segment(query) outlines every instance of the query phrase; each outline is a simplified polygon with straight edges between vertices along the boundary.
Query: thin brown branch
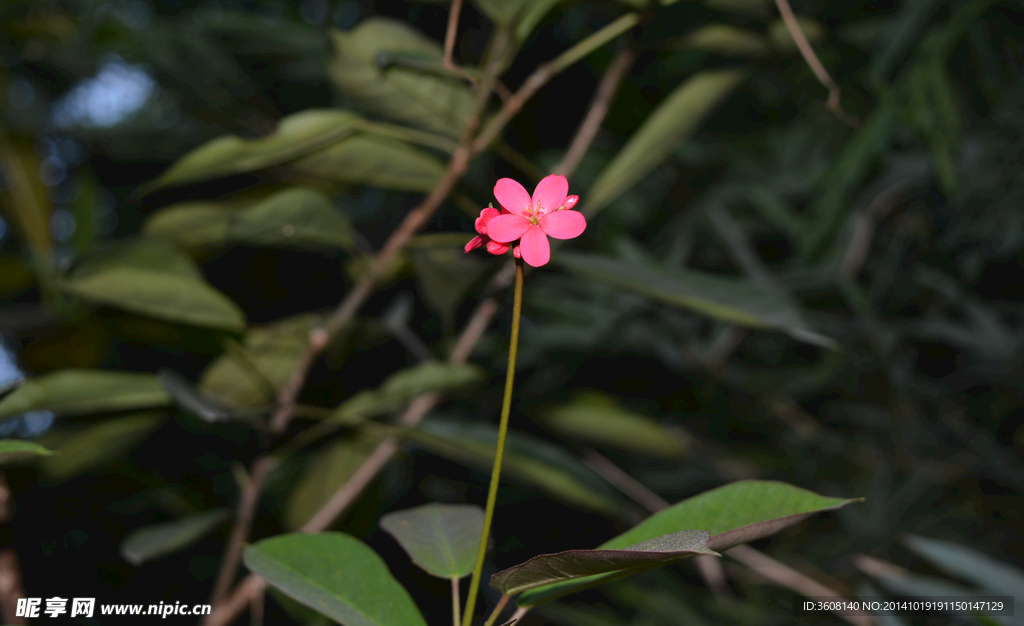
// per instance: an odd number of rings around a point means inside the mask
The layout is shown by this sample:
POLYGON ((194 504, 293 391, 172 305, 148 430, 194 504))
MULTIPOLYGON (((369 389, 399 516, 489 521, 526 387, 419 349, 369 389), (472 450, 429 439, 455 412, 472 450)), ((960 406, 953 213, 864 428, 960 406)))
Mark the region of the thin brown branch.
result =
POLYGON ((831 77, 820 61, 799 25, 799 23, 790 6, 788 0, 774 0, 785 25, 805 61, 818 79, 829 91, 827 105, 840 120, 852 126, 859 126, 859 121, 845 112, 842 107, 840 100, 841 90, 831 77))
POLYGON ((857 217, 854 222, 849 244, 839 269, 840 275, 853 279, 863 266, 869 252, 873 235, 878 222, 884 219, 901 201, 905 196, 908 189, 907 181, 899 181, 878 194, 857 217))

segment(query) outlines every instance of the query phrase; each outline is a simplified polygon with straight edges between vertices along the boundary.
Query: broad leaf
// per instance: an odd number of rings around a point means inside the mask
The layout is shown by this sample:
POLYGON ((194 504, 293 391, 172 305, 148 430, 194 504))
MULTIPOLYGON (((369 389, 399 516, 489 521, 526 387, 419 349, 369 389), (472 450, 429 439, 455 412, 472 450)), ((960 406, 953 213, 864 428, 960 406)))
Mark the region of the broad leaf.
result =
POLYGON ((699 125, 747 76, 746 71, 734 69, 703 71, 689 78, 672 92, 644 122, 599 176, 585 199, 587 214, 593 214, 608 205, 669 157, 697 130, 699 125))
POLYGON ((475 505, 462 505, 431 503, 416 508, 393 512, 383 516, 380 521, 380 526, 398 541, 416 564, 432 575, 446 579, 461 578, 469 574, 474 566, 477 551, 483 529, 484 511, 475 505))
POLYGON ((637 264, 595 255, 561 252, 554 259, 574 273, 604 281, 626 290, 637 292, 668 303, 688 308, 717 319, 749 327, 773 328, 784 331, 797 339, 818 345, 833 347, 833 341, 816 333, 809 328, 796 305, 783 296, 763 289, 748 280, 718 276, 703 272, 637 264))
POLYGON ((320 322, 320 317, 314 314, 301 314, 263 326, 249 329, 245 336, 242 350, 229 352, 216 359, 203 373, 200 380, 200 390, 236 407, 257 407, 273 401, 273 393, 287 382, 307 345, 309 334, 320 322))
POLYGON ((702 554, 719 556, 705 546, 711 533, 700 530, 685 530, 653 538, 622 549, 572 550, 559 553, 537 556, 519 565, 504 570, 492 576, 490 584, 504 594, 513 595, 550 584, 598 575, 605 582, 694 557, 702 554))
POLYGON ((391 575, 382 559, 371 549, 356 538, 340 533, 286 534, 261 541, 245 549, 244 560, 249 569, 289 596, 346 626, 427 626, 425 621, 406 591, 391 575))
POLYGON ((244 314, 231 300, 204 281, 202 275, 191 259, 164 242, 143 241, 87 260, 59 285, 62 289, 86 300, 123 309, 168 321, 195 326, 238 331, 245 325, 244 314))
POLYGON ((299 530, 312 518, 357 471, 378 445, 380 438, 366 433, 342 436, 317 452, 301 477, 292 489, 283 517, 285 527, 291 530, 299 530))
POLYGON ((121 542, 120 551, 123 558, 130 563, 137 566, 174 552, 190 545, 210 532, 219 525, 231 517, 231 512, 225 508, 186 516, 170 521, 146 526, 135 530, 121 542))
POLYGON ((365 133, 359 133, 291 162, 287 167, 294 175, 319 181, 373 185, 388 188, 407 191, 430 191, 443 174, 444 166, 440 160, 398 139, 365 133))
POLYGON ((347 249, 353 245, 351 225, 347 219, 334 208, 328 197, 321 193, 301 188, 284 189, 240 212, 213 202, 193 202, 175 205, 162 209, 149 218, 144 226, 144 233, 151 237, 167 240, 186 248, 200 248, 233 244, 298 247, 313 246, 326 246, 347 249))
POLYGON ((164 421, 164 415, 156 413, 144 413, 124 417, 105 420, 96 424, 67 426, 48 432, 38 439, 39 443, 58 453, 40 460, 40 465, 44 473, 54 481, 61 481, 83 472, 106 465, 119 458, 142 441, 164 421))
POLYGON ((47 456, 53 454, 53 451, 33 442, 21 440, 8 439, 0 440, 0 465, 4 465, 39 456, 47 456))
POLYGON ((682 440, 659 422, 648 417, 625 410, 617 406, 613 398, 596 392, 578 395, 572 402, 558 406, 545 412, 540 422, 548 428, 568 437, 596 444, 635 452, 650 456, 676 458, 684 454, 686 448, 682 440))
POLYGON ((403 22, 370 17, 348 32, 330 31, 336 52, 328 69, 329 79, 342 96, 355 102, 364 110, 385 118, 401 121, 416 127, 453 136, 460 134, 472 110, 474 97, 463 79, 404 66, 395 59, 407 58, 441 67, 442 47, 403 22))
POLYGON ((340 405, 336 410, 336 419, 343 421, 353 421, 369 418, 400 409, 421 394, 451 390, 478 382, 482 379, 484 373, 477 367, 470 364, 452 364, 432 361, 428 361, 392 374, 378 389, 360 391, 340 405))
POLYGON ((46 410, 61 414, 80 414, 116 411, 169 405, 169 397, 154 375, 94 370, 65 369, 27 380, 12 392, 0 400, 0 420, 16 416, 31 411, 46 410))
MULTIPOLYGON (((534 486, 567 503, 588 509, 608 513, 615 512, 619 507, 612 491, 603 480, 565 449, 522 433, 508 432, 504 455, 502 477, 534 486)), ((431 418, 422 422, 418 428, 404 432, 402 436, 436 454, 472 465, 483 471, 491 470, 496 449, 497 431, 493 425, 475 422, 464 423, 431 418)))
MULTIPOLYGON (((653 515, 630 530, 601 545, 599 550, 622 549, 656 537, 688 529, 699 529, 711 533, 706 545, 708 550, 723 551, 733 546, 767 536, 819 512, 839 508, 857 500, 825 497, 781 482, 748 480, 734 483, 697 495, 653 515)), ((545 586, 527 592, 516 601, 521 606, 528 606, 548 601, 575 591, 605 582, 610 575, 600 575, 545 586)))
POLYGON ((190 152, 176 162, 156 180, 143 187, 139 192, 146 193, 164 187, 187 184, 271 167, 318 150, 354 132, 358 127, 359 116, 346 111, 311 109, 294 114, 280 120, 276 129, 268 135, 255 139, 245 139, 231 135, 214 139, 190 152))

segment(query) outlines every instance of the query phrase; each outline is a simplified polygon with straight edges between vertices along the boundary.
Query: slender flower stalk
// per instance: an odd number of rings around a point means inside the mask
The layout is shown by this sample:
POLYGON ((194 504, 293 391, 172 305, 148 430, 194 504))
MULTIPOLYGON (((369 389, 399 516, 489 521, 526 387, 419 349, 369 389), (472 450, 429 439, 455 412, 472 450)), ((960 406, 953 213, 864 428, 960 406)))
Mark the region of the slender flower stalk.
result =
POLYGON ((516 257, 515 262, 516 273, 515 278, 513 312, 508 367, 495 457, 485 512, 484 523, 475 565, 467 598, 462 624, 466 626, 471 626, 493 516, 497 493, 510 412, 521 316, 523 288, 524 263, 522 258, 516 257))

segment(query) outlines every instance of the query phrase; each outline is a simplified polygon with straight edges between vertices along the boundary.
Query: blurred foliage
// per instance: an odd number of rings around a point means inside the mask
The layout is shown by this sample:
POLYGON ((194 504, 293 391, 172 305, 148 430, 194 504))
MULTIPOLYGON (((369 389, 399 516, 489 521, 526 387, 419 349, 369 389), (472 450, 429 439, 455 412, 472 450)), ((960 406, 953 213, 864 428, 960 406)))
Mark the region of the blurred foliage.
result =
MULTIPOLYGON (((487 44, 499 23, 511 26, 513 51, 501 80, 515 90, 536 66, 633 11, 655 11, 630 31, 573 64, 527 102, 493 147, 475 160, 445 205, 388 268, 378 290, 310 371, 291 433, 314 433, 283 451, 257 513, 253 541, 300 527, 349 477, 382 433, 355 423, 388 426, 412 396, 435 389, 448 393, 436 414, 402 435, 403 453, 333 528, 365 539, 428 616, 448 614, 448 583, 421 574, 377 523, 382 513, 431 501, 483 503, 505 365, 511 299, 502 293, 498 318, 472 354, 473 368, 439 366, 502 262, 461 252, 497 178, 508 175, 530 186, 562 156, 618 46, 635 45, 638 57, 570 184, 589 220, 588 230, 527 280, 513 425, 490 562, 496 571, 542 553, 600 545, 646 516, 591 463, 595 450, 670 503, 739 478, 777 478, 828 496, 866 496, 865 502, 813 520, 757 547, 841 591, 885 581, 854 554, 912 567, 919 557, 941 570, 952 541, 1022 567, 1021 496, 1024 489, 1024 211, 1024 10, 1010 1, 795 2, 793 8, 858 125, 847 126, 824 107, 825 91, 797 53, 772 4, 763 0, 508 2, 478 0, 463 7, 454 57, 473 74, 498 52, 487 44), (935 537, 905 544, 901 532, 935 537)), ((266 422, 312 331, 370 267, 373 252, 440 177, 474 103, 474 89, 440 65, 448 3, 414 0, 7 0, 0 5, 0 452, 16 509, 0 538, 16 548, 29 596, 71 593, 105 602, 206 601, 229 532, 223 509, 235 510, 244 470, 268 443, 266 422)), ((794 599, 726 559, 731 596, 711 595, 691 567, 674 567, 578 594, 536 610, 526 622, 559 624, 794 623, 840 618, 793 613, 794 599)), ((285 600, 267 602, 265 623, 305 623, 309 616, 285 600)), ((987 564, 960 575, 983 589, 987 564)))

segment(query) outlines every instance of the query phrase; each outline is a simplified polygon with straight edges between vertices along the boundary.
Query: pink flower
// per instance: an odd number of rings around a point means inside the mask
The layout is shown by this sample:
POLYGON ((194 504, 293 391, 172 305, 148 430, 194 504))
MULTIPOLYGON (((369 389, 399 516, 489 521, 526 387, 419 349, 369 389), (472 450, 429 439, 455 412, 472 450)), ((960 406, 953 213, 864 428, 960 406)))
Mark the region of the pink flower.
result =
POLYGON ((534 267, 544 266, 550 259, 550 245, 547 238, 570 239, 581 235, 587 226, 583 214, 571 209, 579 200, 578 196, 568 196, 568 183, 565 177, 551 174, 540 181, 531 197, 523 186, 509 178, 500 179, 495 185, 494 194, 506 212, 492 217, 486 222, 486 235, 490 240, 503 244, 508 244, 518 239, 521 256, 526 263, 534 267))
POLYGON ((475 228, 479 234, 466 244, 465 249, 467 253, 485 244, 489 253, 496 255, 500 255, 506 253, 509 249, 509 245, 505 243, 499 243, 491 240, 487 233, 487 226, 488 222, 503 213, 500 211, 491 207, 481 210, 480 217, 475 220, 475 228))

